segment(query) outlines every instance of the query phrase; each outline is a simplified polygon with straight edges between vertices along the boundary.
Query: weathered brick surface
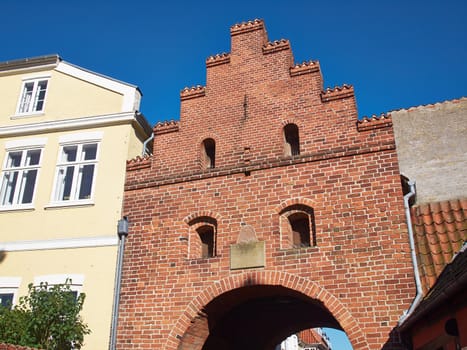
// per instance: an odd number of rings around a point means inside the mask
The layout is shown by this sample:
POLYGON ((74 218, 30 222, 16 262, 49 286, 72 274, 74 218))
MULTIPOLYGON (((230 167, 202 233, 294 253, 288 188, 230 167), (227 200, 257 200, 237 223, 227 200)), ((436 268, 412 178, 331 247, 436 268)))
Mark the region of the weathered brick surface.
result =
POLYGON ((27 347, 16 345, 0 343, 0 350, 37 350, 39 349, 27 347))
POLYGON ((133 161, 128 164, 124 211, 131 223, 124 263, 118 338, 118 349, 200 349, 207 335, 206 318, 202 309, 214 298, 246 284, 283 286, 322 302, 347 333, 355 349, 373 349, 397 347, 393 330, 403 312, 410 304, 415 291, 404 215, 398 165, 390 119, 357 125, 357 114, 352 86, 323 90, 321 73, 317 62, 294 65, 289 41, 268 42, 262 21, 231 27, 232 52, 207 59, 207 86, 181 91, 181 122, 162 123, 155 126, 154 154, 153 158, 133 161), (291 250, 281 242, 280 211, 292 204, 304 204, 314 209, 316 246, 291 250), (246 224, 253 227, 258 239, 266 244, 265 268, 230 271, 230 245, 235 244, 241 227, 246 224), (217 220, 216 257, 194 260, 190 254, 190 220, 204 215, 217 220), (288 123, 296 123, 300 133, 300 156, 285 156, 282 129, 288 123), (216 168, 203 170, 201 144, 207 137, 216 141, 216 168))

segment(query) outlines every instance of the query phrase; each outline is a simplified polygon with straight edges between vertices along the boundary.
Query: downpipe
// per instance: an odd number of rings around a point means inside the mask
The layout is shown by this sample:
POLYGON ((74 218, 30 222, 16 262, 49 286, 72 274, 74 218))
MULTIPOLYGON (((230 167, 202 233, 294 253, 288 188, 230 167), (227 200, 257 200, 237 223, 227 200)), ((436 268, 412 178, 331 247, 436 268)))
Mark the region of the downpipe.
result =
POLYGON ((404 196, 404 204, 406 219, 408 230, 410 247, 415 280, 416 286, 416 295, 410 307, 402 316, 399 321, 399 327, 410 316, 421 301, 423 293, 418 265, 415 247, 415 242, 413 232, 412 222, 410 212, 410 207, 409 202, 410 198, 416 194, 415 183, 414 181, 408 181, 408 185, 410 189, 409 193, 404 196))
POLYGON ((129 224, 128 219, 125 215, 121 220, 118 221, 118 226, 117 231, 119 239, 119 243, 116 270, 115 285, 113 305, 111 327, 110 343, 109 348, 111 350, 115 350, 116 348, 117 327, 118 323, 119 309, 120 295, 123 260, 124 250, 126 237, 128 236, 128 230, 129 224))

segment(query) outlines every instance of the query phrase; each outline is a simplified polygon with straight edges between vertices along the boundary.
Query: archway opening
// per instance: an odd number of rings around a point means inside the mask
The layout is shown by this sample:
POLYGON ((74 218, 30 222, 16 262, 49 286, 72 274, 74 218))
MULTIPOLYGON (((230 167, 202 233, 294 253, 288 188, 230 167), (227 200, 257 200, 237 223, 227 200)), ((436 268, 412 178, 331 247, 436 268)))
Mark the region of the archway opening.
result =
POLYGON ((340 324, 324 305, 321 301, 309 297, 299 292, 281 286, 265 285, 251 285, 235 289, 220 295, 207 304, 197 318, 192 321, 191 325, 182 338, 178 350, 210 350, 219 349, 232 350, 237 349, 250 350, 274 350, 278 344, 292 334, 308 329, 318 327, 326 327, 342 330, 340 324))

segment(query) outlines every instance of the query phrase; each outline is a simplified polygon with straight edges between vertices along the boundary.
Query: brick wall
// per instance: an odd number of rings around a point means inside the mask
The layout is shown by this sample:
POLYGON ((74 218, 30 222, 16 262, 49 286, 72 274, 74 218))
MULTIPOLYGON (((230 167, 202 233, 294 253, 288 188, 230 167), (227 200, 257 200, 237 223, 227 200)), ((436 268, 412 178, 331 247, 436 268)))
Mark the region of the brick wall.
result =
POLYGON ((312 61, 295 65, 289 43, 286 39, 268 43, 263 21, 253 21, 231 27, 232 52, 207 58, 207 85, 181 91, 181 121, 164 122, 155 126, 154 157, 133 160, 128 163, 124 210, 131 223, 124 263, 118 338, 118 348, 201 349, 219 312, 206 306, 235 290, 248 286, 274 286, 297 292, 311 301, 318 301, 347 333, 355 349, 398 348, 394 329, 400 316, 410 304, 415 292, 403 208, 401 187, 391 119, 385 117, 358 122, 353 87, 345 86, 324 90, 319 63, 312 61), (296 203, 313 209, 315 245, 301 248, 288 247, 281 238, 281 212, 296 203), (230 268, 230 246, 236 244, 241 230, 245 225, 252 227, 257 240, 265 244, 265 267, 234 270, 230 268), (216 256, 211 258, 194 258, 190 253, 190 224, 198 217, 211 217, 217 222, 216 256), (283 129, 289 122, 299 126, 300 155, 291 157, 285 154, 283 129), (202 143, 208 137, 216 142, 216 167, 206 170, 203 161, 202 143))
POLYGON ((16 345, 0 343, 0 350, 37 350, 39 349, 27 347, 16 345))

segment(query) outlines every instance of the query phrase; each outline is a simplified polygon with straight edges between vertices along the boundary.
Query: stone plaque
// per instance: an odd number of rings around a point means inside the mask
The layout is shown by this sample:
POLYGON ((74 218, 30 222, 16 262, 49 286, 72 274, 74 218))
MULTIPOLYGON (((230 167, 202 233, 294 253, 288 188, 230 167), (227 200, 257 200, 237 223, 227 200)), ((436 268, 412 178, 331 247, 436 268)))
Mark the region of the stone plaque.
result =
POLYGON ((232 270, 239 269, 244 269, 261 267, 265 266, 265 241, 254 241, 252 242, 244 243, 240 243, 231 245, 230 254, 230 267, 232 270))

